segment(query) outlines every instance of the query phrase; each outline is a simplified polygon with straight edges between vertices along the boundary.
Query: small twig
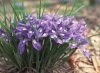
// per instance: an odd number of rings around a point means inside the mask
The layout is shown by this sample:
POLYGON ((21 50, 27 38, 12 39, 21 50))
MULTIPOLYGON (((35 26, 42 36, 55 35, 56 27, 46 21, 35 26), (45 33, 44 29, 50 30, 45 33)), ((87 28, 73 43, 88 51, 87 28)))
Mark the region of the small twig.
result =
POLYGON ((100 34, 96 34, 91 36, 87 37, 89 38, 93 38, 92 37, 100 35, 100 34))

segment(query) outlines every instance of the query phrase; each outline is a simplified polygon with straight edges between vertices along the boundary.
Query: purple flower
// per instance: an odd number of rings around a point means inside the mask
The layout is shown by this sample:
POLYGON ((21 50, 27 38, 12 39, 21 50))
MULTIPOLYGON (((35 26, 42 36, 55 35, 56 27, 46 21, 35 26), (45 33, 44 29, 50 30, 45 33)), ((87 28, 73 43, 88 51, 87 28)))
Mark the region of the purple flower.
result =
POLYGON ((84 57, 90 58, 90 53, 86 50, 87 51, 83 51, 83 54, 86 56, 84 57))
POLYGON ((22 54, 24 53, 27 40, 20 40, 19 44, 18 45, 19 53, 22 54))
POLYGON ((27 35, 30 40, 34 34, 35 33, 31 30, 29 31, 28 31, 27 35))
POLYGON ((9 40, 9 38, 7 34, 4 30, 0 29, 0 39, 1 37, 4 41, 8 42, 9 40))
POLYGON ((75 41, 77 41, 77 43, 81 45, 85 45, 89 43, 90 42, 86 39, 87 38, 81 35, 76 35, 78 36, 74 37, 75 41))
POLYGON ((40 41, 32 40, 32 44, 33 46, 36 50, 40 51, 42 47, 40 43, 38 42, 40 41))
POLYGON ((70 43, 69 46, 69 48, 73 49, 71 48, 77 48, 78 46, 78 44, 76 43, 70 43))
POLYGON ((84 46, 79 46, 79 50, 80 48, 83 53, 85 57, 90 58, 90 54, 88 50, 86 50, 84 46))
POLYGON ((1 29, 0 30, 0 37, 5 36, 5 32, 1 29))

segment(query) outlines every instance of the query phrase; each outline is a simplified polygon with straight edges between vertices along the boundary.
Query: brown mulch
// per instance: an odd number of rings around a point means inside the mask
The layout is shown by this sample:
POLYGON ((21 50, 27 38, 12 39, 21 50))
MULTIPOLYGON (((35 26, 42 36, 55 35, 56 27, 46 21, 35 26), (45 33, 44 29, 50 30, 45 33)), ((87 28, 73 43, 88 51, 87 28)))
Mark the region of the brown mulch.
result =
MULTIPOLYGON (((80 51, 81 50, 77 50, 73 56, 72 57, 73 62, 75 67, 76 72, 74 73, 100 73, 100 35, 95 35, 97 36, 92 36, 94 37, 89 38, 91 43, 89 43, 91 44, 87 46, 87 51, 88 49, 91 55, 90 58, 92 60, 89 60, 84 56, 82 54, 80 51)), ((77 16, 81 17, 85 17, 84 18, 86 21, 89 28, 88 27, 87 35, 88 37, 96 34, 100 34, 100 5, 95 5, 97 6, 91 7, 86 8, 79 13, 81 14, 77 16)))

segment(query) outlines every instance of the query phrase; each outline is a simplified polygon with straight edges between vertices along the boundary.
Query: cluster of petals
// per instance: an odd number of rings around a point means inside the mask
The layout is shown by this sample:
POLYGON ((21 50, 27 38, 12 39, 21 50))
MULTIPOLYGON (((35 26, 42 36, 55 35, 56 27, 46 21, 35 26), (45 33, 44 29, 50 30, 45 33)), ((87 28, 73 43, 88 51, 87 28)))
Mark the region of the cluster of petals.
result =
MULTIPOLYGON (((51 38, 54 41, 59 44, 68 43, 69 43, 69 47, 72 48, 76 48, 80 46, 80 45, 84 45, 88 43, 88 42, 84 34, 84 32, 86 29, 86 24, 84 20, 83 19, 79 20, 77 19, 73 16, 66 16, 54 14, 46 14, 41 17, 42 18, 37 18, 31 15, 28 15, 26 18, 26 22, 22 22, 24 21, 22 20, 18 22, 14 31, 14 32, 16 36, 16 37, 19 41, 18 47, 20 54, 24 54, 23 53, 25 50, 26 46, 30 41, 32 44, 33 48, 39 51, 42 49, 41 41, 47 37, 51 38)), ((1 30, 0 33, 1 35, 1 30)))

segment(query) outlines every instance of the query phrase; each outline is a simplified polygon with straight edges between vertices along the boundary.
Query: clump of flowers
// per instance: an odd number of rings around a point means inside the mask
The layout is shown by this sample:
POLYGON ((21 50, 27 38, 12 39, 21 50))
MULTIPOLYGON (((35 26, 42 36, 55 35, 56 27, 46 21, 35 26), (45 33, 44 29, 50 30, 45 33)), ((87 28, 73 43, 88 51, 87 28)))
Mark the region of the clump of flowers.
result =
MULTIPOLYGON (((86 28, 86 24, 84 20, 83 19, 79 20, 77 19, 73 16, 66 16, 60 15, 54 14, 56 15, 48 14, 44 15, 40 18, 37 18, 33 16, 31 14, 26 17, 26 22, 25 22, 22 20, 18 21, 16 26, 11 33, 14 34, 11 36, 16 38, 12 40, 17 40, 16 46, 12 45, 15 49, 14 53, 20 54, 18 55, 21 56, 21 57, 26 54, 28 54, 29 55, 27 60, 30 59, 30 55, 32 59, 30 60, 32 65, 30 66, 34 67, 32 66, 38 62, 35 61, 41 62, 39 64, 38 72, 40 73, 42 68, 43 66, 43 68, 43 70, 48 70, 44 68, 47 67, 48 68, 53 66, 49 65, 48 64, 50 60, 50 64, 53 60, 54 62, 54 64, 62 57, 65 52, 69 53, 68 54, 72 51, 74 51, 78 48, 80 47, 80 48, 88 43, 88 41, 85 36, 84 33, 84 32, 86 28), (38 60, 35 60, 36 56, 37 52, 38 54, 38 60), (58 58, 55 62, 54 58, 55 59, 58 58), (45 65, 41 64, 44 63, 45 65), (31 52, 32 50, 33 52, 33 53, 31 52), (64 46, 66 47, 63 47, 64 46), (68 51, 69 50, 71 51, 68 51), (33 63, 34 61, 34 64, 33 63)), ((13 38, 8 38, 6 37, 11 35, 7 33, 7 32, 1 29, 0 30, 0 37, 7 40, 6 42, 5 40, 6 44, 7 44, 11 43, 11 39, 13 38), (8 41, 10 42, 7 43, 7 41, 8 41)), ((88 52, 87 54, 86 50, 83 50, 84 54, 87 56, 88 56, 88 52)), ((23 64, 23 60, 20 64, 23 64)), ((37 67, 35 67, 36 69, 37 71, 37 67)), ((1 44, 2 46, 2 43, 1 44)))
MULTIPOLYGON (((48 73, 49 70, 61 61, 68 60, 71 55, 76 51, 76 49, 80 48, 86 57, 89 57, 89 54, 86 49, 82 47, 87 44, 88 44, 88 41, 84 33, 86 29, 86 24, 84 20, 82 19, 76 19, 75 16, 62 15, 56 14, 42 14, 41 16, 41 0, 40 1, 40 8, 38 14, 37 12, 37 17, 36 17, 31 14, 26 16, 26 12, 24 12, 24 8, 22 4, 22 11, 18 13, 17 14, 16 8, 17 8, 16 4, 13 5, 11 4, 14 14, 14 18, 9 19, 6 15, 5 9, 5 5, 4 8, 4 19, 0 20, 0 54, 4 59, 5 61, 14 67, 14 70, 11 72, 8 73, 14 73, 12 72, 19 73, 23 73, 29 71, 29 73, 34 73, 32 72, 39 73, 48 73)), ((72 10, 72 14, 73 14, 77 11, 73 12, 72 10)))
POLYGON ((29 16, 25 18, 27 19, 26 23, 20 22, 19 21, 17 25, 14 33, 15 33, 17 39, 19 39, 18 49, 19 49, 21 55, 23 53, 28 42, 31 42, 33 46, 33 48, 37 50, 37 51, 41 51, 42 47, 42 45, 41 41, 47 37, 49 37, 57 43, 61 44, 68 43, 69 43, 69 47, 72 48, 78 48, 80 46, 84 45, 88 43, 88 41, 85 36, 84 33, 84 32, 86 28, 86 24, 84 20, 77 20, 75 17, 71 16, 56 15, 46 14, 48 15, 43 15, 45 16, 41 17, 41 19, 36 19, 38 18, 31 16, 33 15, 29 15, 29 16))

